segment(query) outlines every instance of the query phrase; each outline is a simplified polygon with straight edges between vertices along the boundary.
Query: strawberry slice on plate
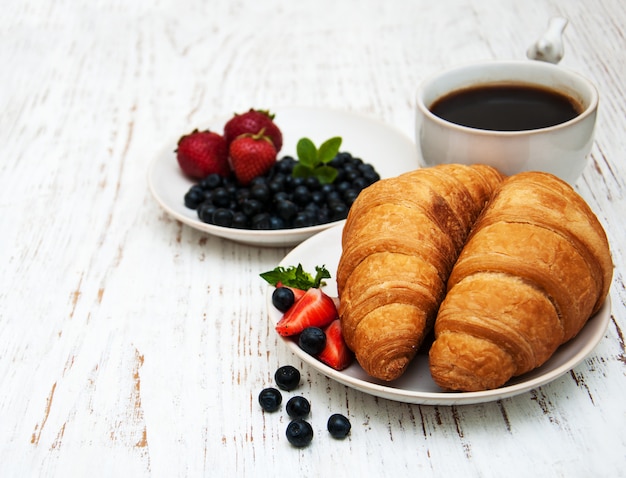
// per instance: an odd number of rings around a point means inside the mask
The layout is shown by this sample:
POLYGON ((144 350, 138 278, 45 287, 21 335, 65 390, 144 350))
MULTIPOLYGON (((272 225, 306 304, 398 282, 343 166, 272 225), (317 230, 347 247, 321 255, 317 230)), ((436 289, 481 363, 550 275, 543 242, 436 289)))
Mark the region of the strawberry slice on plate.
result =
POLYGON ((290 336, 298 334, 307 327, 313 326, 322 328, 326 326, 339 316, 333 299, 318 288, 310 288, 294 304, 283 316, 276 324, 276 330, 280 336, 290 336))
POLYGON ((326 347, 317 356, 318 359, 327 365, 338 371, 345 369, 353 362, 354 357, 353 353, 347 346, 343 337, 341 329, 341 324, 339 319, 334 319, 324 330, 326 337, 326 347))
POLYGON ((293 287, 283 285, 282 281, 276 284, 276 288, 283 287, 290 289, 294 294, 294 303, 298 301, 306 292, 305 290, 293 287))

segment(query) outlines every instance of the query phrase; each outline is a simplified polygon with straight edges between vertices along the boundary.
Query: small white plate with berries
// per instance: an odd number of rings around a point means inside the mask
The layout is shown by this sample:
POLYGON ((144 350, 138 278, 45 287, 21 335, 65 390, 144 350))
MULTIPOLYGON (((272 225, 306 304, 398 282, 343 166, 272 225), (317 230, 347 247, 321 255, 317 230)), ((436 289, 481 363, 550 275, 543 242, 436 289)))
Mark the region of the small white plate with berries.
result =
MULTIPOLYGON (((228 161, 233 172, 230 183, 226 180, 216 185, 211 179, 195 179, 184 173, 178 159, 178 139, 191 133, 183 133, 169 142, 151 164, 148 173, 149 187, 158 204, 169 214, 186 225, 213 235, 249 245, 275 247, 287 247, 296 245, 313 235, 338 223, 346 214, 352 199, 345 199, 345 206, 321 198, 319 190, 310 199, 292 183, 287 202, 281 202, 280 214, 255 214, 255 203, 245 196, 263 197, 263 187, 253 180, 244 187, 236 182, 239 174, 235 175, 233 158, 229 156, 228 161), (223 198, 224 189, 236 195, 229 200, 223 198), (188 199, 194 195, 203 197, 204 204, 188 199), (224 202, 224 206, 207 206, 208 197, 212 203, 224 202), (299 209, 297 215, 290 208, 294 202, 299 209), (245 218, 238 209, 244 209, 249 218, 245 218), (234 180, 238 187, 231 186, 234 180), (324 204, 316 209, 315 204, 324 204)), ((330 190, 335 187, 344 199, 354 194, 354 187, 365 187, 362 179, 354 179, 354 172, 348 172, 348 168, 360 170, 369 181, 372 174, 382 178, 392 177, 419 167, 417 149, 413 140, 399 130, 378 120, 358 113, 314 107, 286 107, 272 110, 273 120, 282 135, 282 144, 276 152, 277 163, 283 168, 300 161, 300 152, 310 153, 311 149, 299 145, 303 137, 311 141, 304 146, 313 146, 313 154, 323 157, 329 143, 338 148, 342 161, 355 163, 347 165, 333 185, 324 187, 323 193, 335 200, 337 193, 330 190)), ((225 126, 230 119, 210 122, 203 128, 226 138, 225 126)), ((276 204, 276 194, 281 193, 281 201, 286 195, 273 184, 267 183, 272 195, 267 204, 276 204)), ((238 163, 245 163, 246 145, 240 145, 238 163)), ((254 172, 241 168, 241 176, 247 183, 254 172)), ((280 172, 266 172, 272 179, 291 174, 280 172)), ((227 144, 228 155, 233 151, 231 142, 227 144)), ((246 138, 248 142, 255 146, 253 138, 246 138)), ((325 163, 318 171, 327 170, 325 163)), ((263 138, 256 138, 264 147, 263 138)))
MULTIPOLYGON (((297 321, 287 316, 291 311, 282 312, 274 304, 272 297, 277 288, 269 284, 267 291, 267 309, 269 318, 280 338, 299 359, 323 374, 347 386, 375 396, 402 402, 429 405, 456 405, 489 402, 515 396, 551 382, 574 368, 588 356, 604 336, 609 323, 611 312, 611 300, 609 296, 598 313, 590 319, 580 333, 573 339, 560 347, 547 363, 536 370, 510 380, 506 385, 498 389, 476 392, 449 392, 438 387, 430 376, 427 351, 420 351, 402 377, 392 382, 385 382, 369 377, 354 359, 346 368, 337 350, 342 348, 333 343, 336 339, 328 339, 336 349, 313 355, 302 349, 298 335, 283 336, 285 325, 292 325, 297 321), (342 369, 337 371, 336 364, 342 369)), ((278 267, 284 270, 299 268, 310 275, 321 268, 331 275, 336 271, 341 253, 341 234, 344 227, 341 223, 306 240, 287 254, 278 267)), ((325 277, 322 292, 333 299, 337 294, 336 284, 333 277, 325 277)), ((316 303, 318 309, 310 320, 318 321, 323 302, 312 297, 311 301, 316 303)))

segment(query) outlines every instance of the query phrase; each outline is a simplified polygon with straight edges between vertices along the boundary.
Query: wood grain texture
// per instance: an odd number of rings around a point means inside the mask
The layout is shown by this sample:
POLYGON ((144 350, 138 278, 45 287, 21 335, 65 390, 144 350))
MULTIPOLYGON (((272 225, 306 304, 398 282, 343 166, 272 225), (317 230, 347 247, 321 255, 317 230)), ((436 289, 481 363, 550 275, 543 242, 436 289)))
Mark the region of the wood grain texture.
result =
POLYGON ((296 2, 239 0, 7 1, 0 19, 0 265, 0 475, 4 477, 41 476, 128 476, 139 477, 328 475, 345 476, 625 476, 626 444, 625 258, 626 96, 626 11, 621 0, 528 0, 353 1, 303 0, 296 2), (163 147, 172 147, 179 134, 249 106, 314 105, 361 112, 388 122, 413 137, 414 92, 420 80, 445 67, 472 60, 521 58, 555 14, 569 19, 563 65, 593 79, 601 94, 601 110, 590 164, 576 186, 605 226, 614 254, 613 313, 604 340, 582 364, 554 382, 514 398, 473 406, 416 406, 379 399, 342 386, 300 363, 279 341, 265 317, 265 288, 257 274, 274 267, 288 250, 244 246, 199 233, 163 214, 147 190, 147 165, 163 147), (285 439, 286 413, 263 414, 256 401, 259 390, 271 384, 276 367, 293 363, 304 373, 299 393, 311 399, 314 444, 302 450, 292 448, 285 439), (348 415, 354 427, 345 441, 332 440, 324 429, 327 417, 336 411, 348 415))

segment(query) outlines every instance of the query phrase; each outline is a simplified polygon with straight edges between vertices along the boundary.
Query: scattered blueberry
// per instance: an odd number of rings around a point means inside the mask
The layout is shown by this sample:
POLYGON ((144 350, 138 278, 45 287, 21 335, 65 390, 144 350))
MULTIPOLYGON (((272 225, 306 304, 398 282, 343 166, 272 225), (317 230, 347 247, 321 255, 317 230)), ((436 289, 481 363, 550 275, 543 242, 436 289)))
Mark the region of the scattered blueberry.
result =
POLYGON ((285 365, 287 366, 282 366, 276 370, 274 378, 276 383, 279 388, 286 391, 290 391, 298 387, 300 380, 301 376, 299 371, 294 367, 290 365, 285 365))
POLYGON ((295 396, 290 398, 286 404, 285 409, 290 418, 304 418, 309 415, 310 411, 310 404, 308 400, 304 397, 300 396, 295 396))
POLYGON ((282 395, 279 390, 270 387, 262 390, 259 395, 258 399, 262 409, 268 412, 273 412, 279 409, 282 402, 282 395))
POLYGON ((322 329, 318 327, 307 327, 299 334, 298 343, 301 349, 311 355, 317 355, 323 350, 326 344, 326 335, 322 329))
POLYGON ((341 414, 334 414, 329 417, 327 424, 327 428, 329 432, 333 438, 342 439, 346 437, 349 433, 351 428, 351 424, 347 417, 341 414))
POLYGON ((277 287, 272 294, 272 302, 275 307, 281 312, 285 312, 294 304, 295 298, 294 294, 292 290, 286 287, 277 287))
POLYGON ((310 444, 313 438, 313 430, 310 424, 306 421, 298 417, 289 423, 286 430, 286 436, 289 443, 296 447, 304 447, 310 444))

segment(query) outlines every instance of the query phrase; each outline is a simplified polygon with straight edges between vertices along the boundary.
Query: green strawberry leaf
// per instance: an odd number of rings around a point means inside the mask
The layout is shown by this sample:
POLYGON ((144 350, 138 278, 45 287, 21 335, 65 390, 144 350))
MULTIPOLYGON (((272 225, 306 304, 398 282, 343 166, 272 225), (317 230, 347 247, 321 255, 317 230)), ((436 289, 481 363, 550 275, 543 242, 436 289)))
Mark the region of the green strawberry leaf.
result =
POLYGON ((316 271, 315 276, 305 271, 300 263, 298 266, 293 266, 285 267, 279 266, 272 270, 259 274, 263 279, 271 285, 275 286, 279 283, 285 286, 297 288, 303 290, 307 290, 310 288, 318 288, 326 284, 324 280, 331 277, 330 272, 323 266, 315 266, 316 271))
POLYGON ((317 157, 319 162, 325 164, 333 160, 338 153, 342 142, 342 137, 333 137, 321 144, 317 153, 317 157))

